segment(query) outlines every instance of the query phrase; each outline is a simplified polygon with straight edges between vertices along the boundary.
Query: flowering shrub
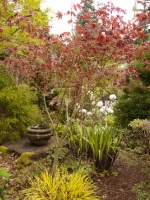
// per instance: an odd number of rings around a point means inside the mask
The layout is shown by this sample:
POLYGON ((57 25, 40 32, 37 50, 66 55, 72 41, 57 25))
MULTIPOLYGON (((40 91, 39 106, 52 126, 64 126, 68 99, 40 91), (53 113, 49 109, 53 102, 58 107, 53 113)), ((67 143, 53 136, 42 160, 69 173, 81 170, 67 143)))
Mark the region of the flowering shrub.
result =
POLYGON ((90 92, 89 90, 88 94, 89 98, 89 102, 84 104, 82 107, 77 103, 76 106, 79 111, 80 115, 81 115, 82 119, 87 119, 91 118, 95 120, 95 121, 102 122, 106 121, 108 120, 104 117, 108 117, 106 116, 111 115, 114 113, 113 107, 117 99, 115 94, 111 94, 107 100, 105 102, 101 100, 97 100, 97 98, 98 97, 94 96, 93 92, 90 92))

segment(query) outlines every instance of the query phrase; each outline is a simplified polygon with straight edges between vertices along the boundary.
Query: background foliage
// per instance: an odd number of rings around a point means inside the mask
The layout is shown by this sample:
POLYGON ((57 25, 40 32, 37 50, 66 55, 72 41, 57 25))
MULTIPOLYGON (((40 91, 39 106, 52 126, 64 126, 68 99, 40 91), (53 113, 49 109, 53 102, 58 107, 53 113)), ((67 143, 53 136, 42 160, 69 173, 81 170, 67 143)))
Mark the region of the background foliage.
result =
POLYGON ((149 80, 150 72, 149 64, 150 60, 150 51, 147 50, 141 53, 140 50, 137 54, 137 57, 135 61, 129 66, 128 71, 129 72, 126 77, 127 77, 127 85, 124 87, 123 92, 118 100, 118 102, 115 107, 116 123, 121 124, 122 127, 127 127, 130 121, 131 121, 135 119, 150 119, 150 87, 149 89, 150 83, 150 78, 149 80))
POLYGON ((36 91, 25 84, 22 84, 17 86, 14 84, 14 80, 12 76, 6 71, 4 67, 1 67, 0 72, 0 86, 1 84, 0 93, 0 116, 1 114, 0 123, 0 141, 1 143, 4 139, 6 140, 10 140, 12 141, 21 137, 25 135, 27 126, 29 125, 33 125, 36 123, 40 122, 42 119, 40 112, 36 103, 37 100, 36 91))

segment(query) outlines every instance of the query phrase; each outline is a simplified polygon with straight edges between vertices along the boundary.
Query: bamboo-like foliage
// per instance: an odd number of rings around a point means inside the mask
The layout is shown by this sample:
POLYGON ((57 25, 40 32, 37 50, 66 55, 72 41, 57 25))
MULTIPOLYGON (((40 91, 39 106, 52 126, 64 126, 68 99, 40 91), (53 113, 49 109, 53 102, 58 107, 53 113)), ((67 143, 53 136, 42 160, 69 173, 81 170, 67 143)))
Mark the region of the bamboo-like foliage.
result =
POLYGON ((96 196, 96 187, 89 179, 84 173, 82 169, 78 171, 71 174, 69 174, 64 168, 61 170, 56 171, 55 175, 50 174, 47 170, 41 174, 41 177, 36 176, 34 180, 30 180, 30 184, 31 184, 30 188, 26 189, 22 191, 25 196, 24 200, 76 200, 74 199, 83 200, 96 200, 100 199, 96 196))
POLYGON ((77 122, 70 126, 69 131, 68 138, 69 136, 69 144, 75 155, 78 156, 83 155, 81 154, 86 153, 88 158, 89 158, 93 159, 96 167, 101 171, 110 169, 110 168, 115 160, 118 152, 118 147, 121 139, 121 135, 119 132, 119 130, 113 127, 106 126, 96 125, 92 127, 87 127, 77 122))

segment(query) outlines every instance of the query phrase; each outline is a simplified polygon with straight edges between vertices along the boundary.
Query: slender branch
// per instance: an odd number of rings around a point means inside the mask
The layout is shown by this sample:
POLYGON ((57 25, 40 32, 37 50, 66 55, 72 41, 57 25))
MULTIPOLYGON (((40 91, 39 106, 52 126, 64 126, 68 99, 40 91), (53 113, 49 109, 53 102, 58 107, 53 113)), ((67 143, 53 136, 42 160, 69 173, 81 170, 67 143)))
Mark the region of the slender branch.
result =
POLYGON ((17 29, 8 36, 0 40, 0 42, 2 42, 8 38, 9 37, 13 36, 17 31, 21 29, 21 27, 17 29))
POLYGON ((43 95, 44 99, 44 106, 49 119, 50 119, 51 124, 52 124, 54 130, 55 125, 54 127, 54 123, 50 115, 48 108, 47 108, 45 95, 43 95))

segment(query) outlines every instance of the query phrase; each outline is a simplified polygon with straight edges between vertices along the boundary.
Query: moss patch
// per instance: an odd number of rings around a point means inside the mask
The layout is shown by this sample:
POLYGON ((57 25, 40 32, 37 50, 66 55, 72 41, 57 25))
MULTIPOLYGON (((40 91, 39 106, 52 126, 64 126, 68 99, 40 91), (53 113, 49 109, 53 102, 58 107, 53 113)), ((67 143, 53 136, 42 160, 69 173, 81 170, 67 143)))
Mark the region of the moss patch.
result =
POLYGON ((8 156, 9 154, 8 153, 8 149, 4 146, 0 146, 0 151, 2 156, 8 156))
POLYGON ((17 168, 22 168, 26 167, 26 166, 31 164, 33 162, 33 158, 35 154, 32 152, 26 152, 22 154, 18 159, 16 164, 17 168))

